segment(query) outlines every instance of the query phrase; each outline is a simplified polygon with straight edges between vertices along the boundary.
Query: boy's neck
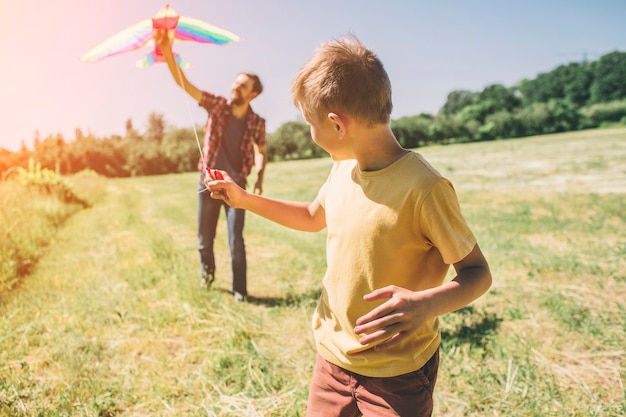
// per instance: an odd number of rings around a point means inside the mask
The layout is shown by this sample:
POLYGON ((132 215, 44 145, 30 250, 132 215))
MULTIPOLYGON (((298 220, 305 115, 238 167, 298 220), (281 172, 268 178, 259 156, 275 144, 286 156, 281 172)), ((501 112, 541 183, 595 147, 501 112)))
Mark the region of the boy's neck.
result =
POLYGON ((389 127, 385 125, 381 125, 370 129, 364 129, 358 137, 353 141, 353 152, 361 171, 375 171, 383 169, 389 166, 398 160, 409 151, 401 147, 389 127))

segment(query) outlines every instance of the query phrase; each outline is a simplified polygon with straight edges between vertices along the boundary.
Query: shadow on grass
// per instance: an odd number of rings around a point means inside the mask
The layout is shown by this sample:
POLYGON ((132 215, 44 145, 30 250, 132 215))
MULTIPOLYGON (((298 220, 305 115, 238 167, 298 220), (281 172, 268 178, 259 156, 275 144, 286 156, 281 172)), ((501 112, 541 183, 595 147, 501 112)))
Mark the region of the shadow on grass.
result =
POLYGON ((482 311, 478 311, 472 306, 467 306, 453 313, 446 315, 444 319, 445 323, 442 327, 442 344, 447 347, 465 344, 469 344, 475 347, 485 347, 490 338, 489 336, 495 333, 503 320, 494 313, 489 313, 482 311))
POLYGON ((308 292, 296 294, 289 293, 282 297, 259 297, 251 296, 248 298, 248 302, 253 304, 262 305, 269 307, 299 307, 303 306, 308 307, 314 307, 316 304, 321 294, 321 289, 313 289, 308 292))
MULTIPOLYGON (((282 297, 261 297, 252 295, 248 295, 246 303, 265 306, 270 308, 295 307, 315 307, 321 294, 321 290, 311 290, 307 293, 297 294, 286 294, 282 297)), ((217 292, 233 296, 230 290, 223 288, 218 288, 210 290, 217 292)))
MULTIPOLYGON (((483 347, 488 343, 489 337, 497 331, 503 319, 492 313, 477 310, 471 305, 444 316, 441 332, 443 345, 448 347, 465 344, 469 344, 475 347, 483 347)), ((290 293, 282 297, 265 297, 251 296, 247 297, 247 303, 264 306, 270 308, 287 308, 300 307, 315 308, 321 294, 321 289, 312 289, 305 293, 294 294, 290 293)), ((232 294, 227 289, 218 289, 221 293, 232 294)))

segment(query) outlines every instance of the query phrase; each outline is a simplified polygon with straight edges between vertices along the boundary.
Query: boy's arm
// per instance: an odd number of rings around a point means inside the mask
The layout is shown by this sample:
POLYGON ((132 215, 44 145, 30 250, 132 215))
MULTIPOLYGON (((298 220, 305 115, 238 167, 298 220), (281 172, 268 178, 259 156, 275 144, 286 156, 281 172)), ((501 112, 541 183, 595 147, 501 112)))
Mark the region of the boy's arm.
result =
POLYGON ((325 212, 317 198, 312 202, 296 202, 280 200, 264 197, 247 191, 237 185, 224 171, 220 171, 224 179, 215 181, 211 174, 205 180, 205 185, 210 192, 212 198, 221 199, 234 208, 241 208, 252 212, 269 220, 290 228, 303 231, 317 232, 326 227, 325 212))
POLYGON ((376 345, 375 349, 382 350, 399 342, 422 326, 428 319, 457 310, 467 305, 485 293, 491 285, 492 279, 488 264, 478 245, 475 245, 473 249, 465 258, 454 264, 457 275, 454 279, 438 287, 416 292, 395 286, 390 286, 375 290, 363 298, 367 301, 372 301, 382 299, 389 299, 367 314, 357 319, 355 333, 365 335, 359 340, 363 345, 389 339, 384 342, 376 345))
POLYGON ((176 83, 193 98, 198 103, 202 97, 202 91, 189 82, 183 71, 177 63, 172 52, 170 40, 166 29, 157 29, 153 31, 153 38, 155 43, 162 51, 169 70, 176 83))

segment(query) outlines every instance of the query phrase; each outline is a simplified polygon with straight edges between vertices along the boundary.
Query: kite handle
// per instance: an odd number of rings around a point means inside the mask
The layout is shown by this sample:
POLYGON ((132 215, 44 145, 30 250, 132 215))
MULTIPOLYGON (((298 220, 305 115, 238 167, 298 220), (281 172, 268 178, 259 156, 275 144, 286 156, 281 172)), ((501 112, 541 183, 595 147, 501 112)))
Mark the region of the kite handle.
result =
POLYGON ((213 171, 207 166, 206 169, 208 175, 211 176, 211 175, 214 176, 216 180, 224 180, 223 175, 219 171, 214 169, 213 171), (213 175, 212 174, 213 172, 213 175))

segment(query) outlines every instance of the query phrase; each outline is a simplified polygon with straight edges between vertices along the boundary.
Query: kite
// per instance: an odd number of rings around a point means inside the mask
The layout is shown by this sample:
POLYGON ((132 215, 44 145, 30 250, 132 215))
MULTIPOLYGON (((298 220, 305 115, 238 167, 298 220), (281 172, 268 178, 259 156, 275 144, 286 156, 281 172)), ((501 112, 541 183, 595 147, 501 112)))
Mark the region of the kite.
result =
MULTIPOLYGON (((115 55, 138 49, 147 46, 153 47, 152 51, 136 62, 136 67, 145 68, 157 62, 164 62, 163 52, 154 42, 152 35, 154 29, 167 29, 171 40, 190 41, 220 45, 238 42, 241 37, 224 29, 191 17, 181 16, 167 3, 153 18, 144 20, 123 30, 89 50, 80 57, 81 61, 94 62, 115 55)), ((189 68, 190 64, 174 52, 177 63, 180 67, 185 69, 189 68)))

